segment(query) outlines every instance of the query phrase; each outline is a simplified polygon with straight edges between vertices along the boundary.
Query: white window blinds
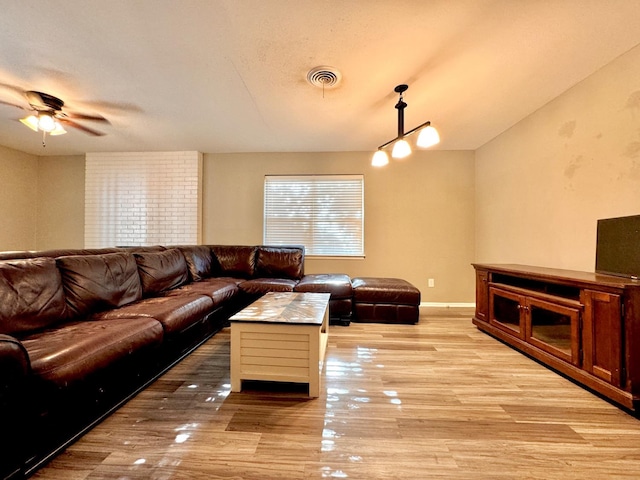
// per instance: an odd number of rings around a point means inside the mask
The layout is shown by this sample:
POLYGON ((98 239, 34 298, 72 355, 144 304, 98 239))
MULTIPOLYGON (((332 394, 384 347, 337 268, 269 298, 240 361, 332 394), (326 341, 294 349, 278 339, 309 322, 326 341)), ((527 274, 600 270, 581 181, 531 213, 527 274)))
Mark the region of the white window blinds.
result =
POLYGON ((264 192, 264 244, 269 245, 285 245, 300 244, 305 246, 306 255, 342 256, 364 256, 364 179, 362 175, 315 175, 313 176, 266 176, 264 192))

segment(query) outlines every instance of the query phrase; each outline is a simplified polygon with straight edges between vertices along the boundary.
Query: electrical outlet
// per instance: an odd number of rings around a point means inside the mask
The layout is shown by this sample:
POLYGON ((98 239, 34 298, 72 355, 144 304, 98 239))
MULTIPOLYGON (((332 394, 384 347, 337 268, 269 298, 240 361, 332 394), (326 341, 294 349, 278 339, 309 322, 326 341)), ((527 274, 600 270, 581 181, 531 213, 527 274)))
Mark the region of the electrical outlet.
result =
POLYGON ((432 288, 435 287, 435 280, 433 278, 429 278, 428 281, 428 287, 432 288))

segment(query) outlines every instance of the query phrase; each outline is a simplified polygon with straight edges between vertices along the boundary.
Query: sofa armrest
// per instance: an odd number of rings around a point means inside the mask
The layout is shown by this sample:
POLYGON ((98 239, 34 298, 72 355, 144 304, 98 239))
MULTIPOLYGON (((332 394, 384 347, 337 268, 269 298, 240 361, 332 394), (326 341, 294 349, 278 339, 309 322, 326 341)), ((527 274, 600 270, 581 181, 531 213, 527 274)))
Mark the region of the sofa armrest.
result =
POLYGON ((11 410, 9 407, 18 402, 21 395, 21 391, 30 372, 30 364, 28 354, 21 342, 14 337, 4 334, 0 334, 0 410, 10 415, 11 410))
POLYGON ((4 334, 0 334, 0 381, 4 382, 5 379, 21 379, 27 376, 30 371, 30 366, 28 354, 21 342, 12 336, 4 334))

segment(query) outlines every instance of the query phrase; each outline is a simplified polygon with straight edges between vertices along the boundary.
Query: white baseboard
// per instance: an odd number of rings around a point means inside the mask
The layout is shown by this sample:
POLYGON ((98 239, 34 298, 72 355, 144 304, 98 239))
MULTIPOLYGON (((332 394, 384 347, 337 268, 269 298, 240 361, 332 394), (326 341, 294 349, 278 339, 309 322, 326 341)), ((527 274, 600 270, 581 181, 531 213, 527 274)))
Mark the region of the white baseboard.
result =
POLYGON ((419 307, 427 307, 450 308, 475 308, 475 303, 451 302, 452 303, 442 302, 421 302, 419 307))

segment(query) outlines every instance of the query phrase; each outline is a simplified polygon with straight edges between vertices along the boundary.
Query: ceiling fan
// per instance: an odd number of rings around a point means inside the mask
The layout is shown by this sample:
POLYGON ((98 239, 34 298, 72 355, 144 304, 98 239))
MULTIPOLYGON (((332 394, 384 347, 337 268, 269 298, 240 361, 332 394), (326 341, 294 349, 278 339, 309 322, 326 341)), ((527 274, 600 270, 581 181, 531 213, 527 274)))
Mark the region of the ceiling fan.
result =
POLYGON ((22 123, 36 132, 43 131, 43 146, 45 146, 45 138, 47 133, 53 136, 67 133, 63 126, 72 127, 82 131, 87 134, 97 136, 101 136, 105 135, 104 133, 85 126, 75 120, 82 120, 102 122, 109 124, 108 120, 100 115, 92 115, 80 113, 74 113, 63 111, 64 102, 60 99, 56 97, 42 92, 34 91, 25 91, 23 93, 29 104, 29 108, 6 102, 0 100, 1 104, 8 105, 33 112, 25 118, 19 119, 22 123))

